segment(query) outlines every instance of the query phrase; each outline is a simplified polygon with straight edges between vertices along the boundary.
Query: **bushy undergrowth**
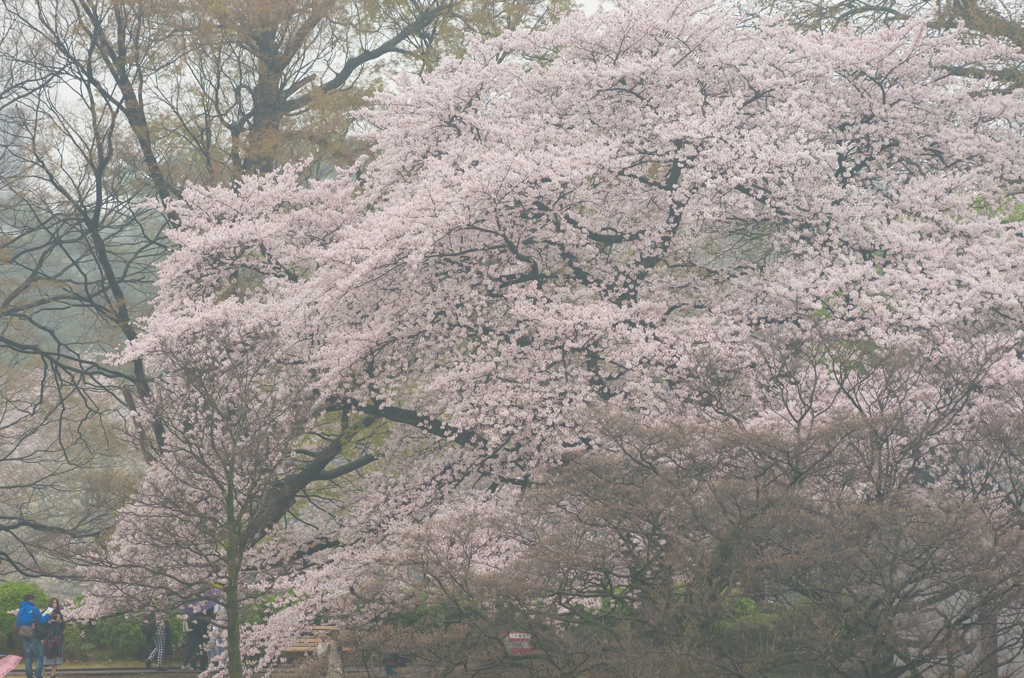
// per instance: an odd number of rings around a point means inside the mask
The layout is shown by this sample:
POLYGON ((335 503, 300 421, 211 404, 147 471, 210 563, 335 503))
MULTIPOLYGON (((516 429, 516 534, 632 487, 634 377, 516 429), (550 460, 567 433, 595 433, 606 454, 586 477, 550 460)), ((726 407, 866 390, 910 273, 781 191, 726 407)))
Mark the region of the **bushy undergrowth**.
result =
MULTIPOLYGON (((120 617, 100 620, 90 623, 67 623, 65 630, 65 660, 70 661, 114 661, 135 660, 144 661, 149 649, 142 633, 140 620, 120 617)), ((19 653, 23 647, 17 636, 14 611, 18 608, 25 594, 32 593, 36 601, 44 606, 49 597, 38 585, 22 582, 6 582, 0 585, 0 653, 19 653)), ((171 619, 172 645, 178 655, 183 635, 183 625, 179 619, 171 619)), ((165 659, 167 663, 173 665, 169 660, 165 659)))
MULTIPOLYGON (((69 624, 65 632, 65 657, 74 661, 145 660, 149 649, 141 630, 141 621, 137 619, 112 618, 78 625, 69 624)), ((182 641, 183 631, 181 620, 171 619, 172 646, 177 654, 182 641)), ((172 663, 165 658, 165 663, 172 663)))
POLYGON ((0 583, 0 652, 5 654, 20 650, 21 644, 17 638, 15 620, 15 615, 10 612, 16 612, 25 595, 30 593, 35 596, 36 601, 43 601, 47 599, 46 594, 36 585, 23 582, 12 582, 0 583))

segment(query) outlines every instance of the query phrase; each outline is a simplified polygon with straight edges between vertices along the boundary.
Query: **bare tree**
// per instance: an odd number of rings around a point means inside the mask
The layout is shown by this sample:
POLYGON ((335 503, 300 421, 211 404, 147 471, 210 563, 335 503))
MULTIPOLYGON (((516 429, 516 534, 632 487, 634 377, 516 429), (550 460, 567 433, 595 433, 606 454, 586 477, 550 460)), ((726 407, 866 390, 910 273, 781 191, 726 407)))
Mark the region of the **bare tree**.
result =
MULTIPOLYGON (((1024 50, 1024 5, 1018 2, 977 0, 884 0, 877 2, 870 0, 765 0, 756 4, 755 15, 779 16, 804 30, 814 32, 829 32, 843 29, 865 31, 899 25, 913 19, 924 17, 929 19, 929 28, 935 31, 958 31, 962 28, 961 39, 972 44, 985 39, 996 39, 1018 51, 1024 50)), ((1002 67, 981 72, 974 69, 957 69, 958 74, 973 77, 993 77, 1008 91, 1024 85, 1024 77, 1019 58, 1008 60, 1002 67)))
POLYGON ((0 372, 0 507, 0 572, 35 578, 61 570, 63 557, 83 543, 88 543, 110 529, 113 512, 126 498, 140 469, 138 460, 127 447, 109 411, 89 411, 102 401, 81 402, 74 390, 53 382, 52 375, 43 370, 38 373, 23 370, 20 365, 4 365, 0 372), (70 421, 78 423, 73 429, 67 425, 70 421))

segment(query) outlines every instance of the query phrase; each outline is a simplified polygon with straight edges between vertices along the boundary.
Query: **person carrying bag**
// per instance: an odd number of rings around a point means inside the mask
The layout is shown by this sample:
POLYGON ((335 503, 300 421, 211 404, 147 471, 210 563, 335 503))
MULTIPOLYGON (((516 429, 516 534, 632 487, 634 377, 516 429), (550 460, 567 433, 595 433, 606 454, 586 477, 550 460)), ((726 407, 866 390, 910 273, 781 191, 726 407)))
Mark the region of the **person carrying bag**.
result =
POLYGON ((64 664, 64 636, 65 622, 62 607, 58 598, 50 598, 49 607, 52 611, 50 615, 50 619, 46 629, 46 637, 42 641, 44 658, 43 665, 50 667, 50 678, 55 678, 58 666, 64 664))
POLYGON ((27 678, 33 678, 33 661, 35 665, 35 678, 42 678, 44 654, 42 640, 46 636, 48 623, 50 619, 49 614, 42 614, 34 602, 34 595, 26 594, 19 608, 16 618, 16 625, 24 646, 26 674, 27 678))

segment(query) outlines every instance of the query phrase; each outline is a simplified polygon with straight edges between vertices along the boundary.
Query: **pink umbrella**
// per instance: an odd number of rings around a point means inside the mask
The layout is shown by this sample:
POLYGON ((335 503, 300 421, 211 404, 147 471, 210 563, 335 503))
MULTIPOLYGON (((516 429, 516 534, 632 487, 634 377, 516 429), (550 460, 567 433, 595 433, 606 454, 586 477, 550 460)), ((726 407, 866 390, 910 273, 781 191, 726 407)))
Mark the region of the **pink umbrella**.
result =
POLYGON ((10 655, 0 656, 0 678, 6 675, 18 665, 22 658, 20 656, 10 655))

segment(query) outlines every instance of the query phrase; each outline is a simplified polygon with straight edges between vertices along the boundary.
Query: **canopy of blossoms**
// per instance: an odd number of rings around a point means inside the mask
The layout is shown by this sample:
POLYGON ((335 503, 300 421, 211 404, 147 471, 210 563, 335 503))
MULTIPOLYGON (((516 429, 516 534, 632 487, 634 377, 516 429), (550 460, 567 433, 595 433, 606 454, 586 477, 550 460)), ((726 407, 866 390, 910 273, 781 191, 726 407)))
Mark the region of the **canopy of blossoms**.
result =
MULTIPOLYGON (((891 482, 935 482, 953 446, 960 450, 977 416, 1013 418, 1021 411, 1024 232, 1016 200, 1024 173, 1024 99, 958 74, 1018 57, 995 44, 962 46, 955 35, 929 37, 922 21, 863 36, 801 34, 780 23, 745 27, 707 3, 626 0, 590 17, 574 14, 546 32, 515 32, 471 46, 463 59, 448 58, 426 77, 400 80, 361 116, 374 156, 332 180, 301 185, 292 169, 221 188, 192 188, 175 208, 183 225, 171 234, 178 248, 161 266, 160 293, 146 334, 126 348, 125 359, 188 350, 201 327, 263 327, 284 340, 326 408, 374 415, 393 422, 363 508, 345 514, 352 526, 422 514, 449 493, 538 478, 568 452, 601 445, 592 417, 599 407, 627 411, 649 425, 679 422, 756 437, 791 456, 783 472, 826 485, 843 482, 845 469, 874 460, 894 473, 860 473, 856 492, 884 493, 891 482), (850 454, 835 458, 824 434, 855 420, 870 422, 871 434, 848 439, 850 454)), ((344 594, 356 577, 345 552, 326 553, 310 585, 344 594)), ((720 451, 708 463, 729 466, 720 451)))

